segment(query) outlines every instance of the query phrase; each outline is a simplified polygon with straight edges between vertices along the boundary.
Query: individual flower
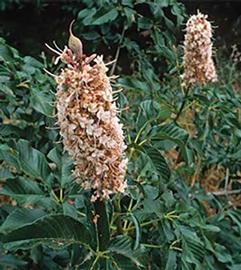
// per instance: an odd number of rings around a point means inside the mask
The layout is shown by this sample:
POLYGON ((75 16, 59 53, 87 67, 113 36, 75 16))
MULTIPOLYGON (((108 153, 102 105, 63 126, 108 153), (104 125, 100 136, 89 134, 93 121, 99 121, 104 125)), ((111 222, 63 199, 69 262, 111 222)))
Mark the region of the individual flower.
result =
POLYGON ((183 82, 186 87, 194 85, 202 85, 208 82, 213 82, 217 81, 217 76, 216 71, 212 57, 213 48, 212 47, 212 30, 211 25, 209 21, 207 21, 207 15, 204 15, 198 11, 197 15, 191 16, 187 22, 186 27, 186 31, 184 43, 184 67, 183 82))
POLYGON ((122 125, 119 121, 116 104, 112 96, 112 89, 109 78, 106 73, 108 69, 103 61, 102 56, 91 55, 90 57, 83 55, 78 55, 66 46, 63 52, 54 51, 59 54, 58 59, 65 63, 66 67, 55 77, 57 84, 56 102, 57 106, 57 121, 63 141, 64 149, 67 151, 74 162, 74 176, 84 189, 90 189, 93 191, 92 200, 108 198, 111 194, 119 192, 124 192, 126 185, 125 176, 127 161, 124 153, 126 148, 122 129, 122 125))

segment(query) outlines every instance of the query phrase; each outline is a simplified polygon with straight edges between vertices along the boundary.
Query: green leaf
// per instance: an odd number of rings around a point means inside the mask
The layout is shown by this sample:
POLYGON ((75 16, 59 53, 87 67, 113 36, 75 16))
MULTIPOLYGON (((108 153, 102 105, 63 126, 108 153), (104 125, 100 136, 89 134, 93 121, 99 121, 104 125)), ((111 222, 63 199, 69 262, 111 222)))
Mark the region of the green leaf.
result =
POLYGON ((128 7, 124 7, 123 10, 126 17, 128 26, 130 27, 132 24, 133 23, 134 23, 136 19, 135 20, 136 12, 134 9, 128 7))
POLYGON ((135 78, 126 76, 126 77, 118 79, 118 83, 117 85, 118 87, 122 87, 128 90, 130 90, 136 93, 137 91, 140 92, 146 92, 146 93, 150 90, 148 85, 147 82, 143 81, 140 80, 135 78))
POLYGON ((232 258, 226 247, 217 243, 215 245, 215 256, 217 257, 218 261, 222 262, 223 263, 227 263, 232 262, 232 258))
POLYGON ((141 245, 139 249, 138 249, 134 251, 132 248, 132 241, 130 237, 126 236, 119 236, 115 238, 114 238, 111 243, 109 249, 113 254, 113 256, 119 267, 124 267, 120 269, 139 269, 142 267, 144 267, 146 259, 145 252, 144 248, 141 245), (135 268, 132 267, 137 267, 135 268))
POLYGON ((71 159, 69 157, 67 153, 61 155, 60 150, 59 152, 57 148, 53 148, 48 154, 47 157, 54 162, 57 166, 57 172, 55 175, 59 181, 62 187, 69 183, 69 184, 72 183, 73 179, 73 176, 72 171, 73 163, 71 159))
POLYGON ((240 212, 234 211, 229 211, 229 213, 227 213, 227 217, 228 215, 232 220, 234 224, 236 224, 239 230, 239 231, 241 235, 241 217, 240 212))
POLYGON ((3 84, 1 84, 0 92, 1 91, 2 92, 7 96, 9 96, 15 98, 15 94, 13 93, 12 89, 10 89, 7 85, 3 84))
MULTIPOLYGON (((159 45, 159 48, 158 46, 160 54, 164 56, 162 57, 165 57, 169 62, 171 64, 174 66, 175 66, 176 57, 174 51, 172 50, 167 46, 163 45, 159 45)), ((168 19, 167 23, 169 21, 168 19)))
POLYGON ((19 157, 17 151, 12 148, 10 148, 7 144, 4 144, 0 145, 0 160, 4 160, 5 161, 9 164, 14 166, 17 170, 18 171, 20 170, 20 166, 19 157))
POLYGON ((1 225, 0 230, 1 233, 6 233, 13 230, 21 227, 29 223, 31 223, 37 219, 47 214, 46 213, 46 212, 41 209, 30 209, 25 208, 21 209, 17 209, 10 213, 10 214, 5 220, 3 224, 1 225))
POLYGON ((166 140, 171 142, 179 146, 180 149, 183 157, 185 161, 189 164, 190 160, 187 149, 186 144, 187 138, 188 140, 188 135, 186 131, 173 123, 169 124, 154 126, 149 136, 151 136, 150 137, 154 143, 154 145, 158 145, 160 142, 160 140, 166 140))
POLYGON ((36 194, 44 194, 43 192, 38 185, 38 184, 30 180, 27 180, 21 177, 20 177, 16 179, 7 179, 1 191, 1 194, 8 195, 29 194, 27 195, 36 194))
POLYGON ((41 190, 37 183, 33 182, 34 181, 24 179, 20 177, 16 179, 7 179, 3 186, 0 190, 0 194, 3 195, 10 196, 10 197, 19 201, 22 203, 27 204, 38 204, 46 206, 44 207, 49 207, 51 203, 51 198, 47 197, 46 197, 45 193, 41 190))
POLYGON ((146 100, 140 103, 140 107, 143 111, 144 116, 148 119, 157 119, 166 120, 171 114, 171 108, 164 104, 161 104, 153 100, 146 100))
POLYGON ((144 149, 149 158, 149 160, 151 163, 153 168, 163 179, 168 180, 169 180, 171 173, 171 172, 167 163, 165 159, 159 150, 154 147, 149 146, 145 146, 144 149))
POLYGON ((28 66, 33 67, 37 69, 41 69, 43 68, 43 64, 36 59, 30 56, 25 56, 23 59, 25 64, 24 67, 26 66, 26 67, 28 66))
POLYGON ((216 233, 220 232, 222 230, 218 227, 210 224, 206 224, 205 226, 201 226, 201 225, 199 226, 205 230, 216 233))
MULTIPOLYGON (((6 61, 10 61, 9 62, 13 59, 14 55, 12 50, 11 47, 7 46, 6 44, 0 44, 0 60, 6 61)), ((2 43, 2 39, 1 42, 2 43)))
POLYGON ((149 19, 145 17, 138 17, 137 22, 138 30, 143 29, 145 29, 146 30, 151 28, 153 24, 152 20, 149 19))
POLYGON ((93 17, 96 13, 97 12, 96 8, 92 8, 90 9, 85 9, 81 11, 78 15, 78 18, 81 19, 82 19, 82 23, 85 25, 91 25, 93 21, 93 17))
POLYGON ((6 181, 6 179, 10 179, 14 178, 14 176, 10 171, 6 169, 5 171, 5 169, 1 169, 0 172, 0 179, 6 181))
POLYGON ((133 221, 135 228, 135 234, 136 232, 135 239, 135 243, 133 249, 135 250, 139 247, 141 238, 141 227, 139 222, 135 215, 131 213, 131 217, 133 221))
POLYGON ((176 16, 178 26, 179 25, 181 25, 185 17, 182 15, 184 15, 184 11, 181 5, 175 4, 174 4, 171 9, 171 13, 175 16, 176 16))
POLYGON ((94 25, 100 25, 105 23, 110 22, 116 19, 118 15, 118 11, 117 11, 116 7, 114 8, 108 12, 94 20, 92 23, 94 25))
POLYGON ((17 149, 19 152, 19 159, 22 170, 27 174, 35 178, 40 178, 44 180, 48 177, 49 173, 49 169, 47 161, 43 153, 31 147, 29 142, 25 140, 21 139, 20 139, 17 144, 17 149))
POLYGON ((20 259, 15 256, 11 254, 7 254, 9 255, 0 255, 0 266, 3 267, 7 267, 5 268, 0 268, 3 269, 18 269, 16 270, 22 269, 26 269, 28 262, 25 261, 20 259))
POLYGON ((94 32, 90 32, 82 33, 82 37, 87 40, 89 41, 93 41, 98 39, 102 37, 101 36, 99 33, 92 31, 94 32))
POLYGON ((57 248, 63 248, 63 246, 69 245, 74 243, 83 244, 90 244, 91 240, 89 232, 83 224, 76 220, 71 217, 62 215, 57 215, 45 216, 39 219, 32 223, 12 231, 2 236, 2 240, 6 249, 15 249, 19 248, 24 249, 28 249, 38 244, 44 244, 50 247, 57 248))
POLYGON ((63 211, 64 215, 70 216, 74 218, 75 219, 79 218, 78 217, 78 213, 75 206, 71 204, 67 203, 69 202, 64 202, 63 205, 63 211))
POLYGON ((232 266, 231 266, 230 270, 240 270, 241 268, 241 264, 236 264, 232 266))
POLYGON ((53 96, 44 92, 39 89, 32 88, 31 91, 31 99, 32 107, 37 111, 49 117, 50 116, 52 116, 53 112, 53 106, 51 106, 51 102, 53 101, 52 97, 53 96))
POLYGON ((81 10, 78 14, 78 19, 86 19, 84 18, 91 16, 89 15, 93 16, 95 14, 96 10, 96 8, 88 8, 81 10))
POLYGON ((177 253, 175 251, 171 250, 169 250, 168 254, 168 258, 165 268, 165 270, 175 270, 177 266, 177 253))
POLYGON ((61 151, 57 151, 59 150, 55 147, 56 148, 51 149, 47 156, 50 160, 54 162, 57 166, 62 167, 62 158, 60 152, 61 151))
POLYGON ((182 250, 183 248, 182 257, 187 263, 193 263, 197 266, 198 264, 199 266, 201 261, 202 261, 205 254, 205 248, 203 243, 196 233, 192 231, 188 228, 183 227, 179 229, 181 229, 182 237, 182 250))

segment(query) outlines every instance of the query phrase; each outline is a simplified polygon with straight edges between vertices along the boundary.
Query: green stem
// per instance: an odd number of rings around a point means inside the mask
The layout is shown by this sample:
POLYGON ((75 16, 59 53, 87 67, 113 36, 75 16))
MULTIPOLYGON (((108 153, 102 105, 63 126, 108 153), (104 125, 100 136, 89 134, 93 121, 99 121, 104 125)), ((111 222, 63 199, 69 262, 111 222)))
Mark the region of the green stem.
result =
MULTIPOLYGON (((145 222, 139 225, 142 227, 144 227, 150 225, 150 224, 153 225, 153 223, 158 222, 162 219, 164 218, 162 217, 160 217, 160 218, 145 222)), ((135 226, 131 226, 131 227, 125 229, 126 232, 128 232, 135 229, 135 226)))
POLYGON ((134 141, 134 142, 136 145, 142 133, 145 129, 149 123, 152 123, 150 122, 154 120, 153 119, 149 119, 151 120, 146 121, 143 126, 142 126, 138 132, 136 137, 134 141))
MULTIPOLYGON (((118 214, 116 219, 117 227, 117 232, 120 234, 124 233, 123 232, 123 230, 121 222, 121 216, 119 215, 118 214)), ((118 196, 118 200, 115 200, 114 204, 115 208, 118 213, 121 213, 120 198, 119 194, 116 196, 118 196)))
POLYGON ((94 270, 95 265, 96 265, 100 257, 98 256, 96 256, 96 257, 90 269, 90 270, 94 270))
POLYGON ((163 248, 163 245, 159 245, 149 244, 144 244, 142 245, 148 248, 155 248, 159 249, 163 248))
POLYGON ((116 53, 115 57, 115 61, 110 72, 110 76, 112 76, 114 73, 116 67, 117 61, 119 57, 120 51, 124 37, 126 28, 124 27, 126 26, 124 26, 122 31, 118 47, 116 53))
POLYGON ((109 222, 107 213, 106 204, 104 200, 99 200, 99 199, 94 202, 95 213, 97 216, 97 223, 98 243, 98 251, 106 251, 109 245, 110 234, 109 229, 109 222))

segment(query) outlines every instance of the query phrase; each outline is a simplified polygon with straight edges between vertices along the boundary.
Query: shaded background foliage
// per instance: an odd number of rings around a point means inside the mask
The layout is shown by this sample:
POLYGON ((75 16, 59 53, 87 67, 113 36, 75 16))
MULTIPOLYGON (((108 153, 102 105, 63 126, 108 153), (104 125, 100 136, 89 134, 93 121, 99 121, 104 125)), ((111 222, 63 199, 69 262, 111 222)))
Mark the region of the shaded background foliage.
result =
MULTIPOLYGON (((66 1, 56 1, 36 0, 32 1, 10 0, 2 0, 0 4, 0 34, 11 44, 19 49, 24 54, 35 56, 39 56, 40 52, 46 50, 42 42, 55 40, 62 41, 67 39, 67 27, 71 21, 85 5, 88 1, 77 0, 70 3, 66 1)), ((240 30, 239 26, 240 20, 240 9, 241 3, 238 1, 191 1, 185 0, 180 2, 184 4, 188 14, 194 14, 198 8, 201 12, 209 14, 209 19, 214 22, 215 30, 215 42, 218 46, 230 44, 239 43, 240 30)), ((146 14, 148 9, 142 9, 146 14)), ((87 50, 90 45, 91 44, 87 43, 87 50)), ((81 35, 80 30, 77 34, 81 35)))
MULTIPOLYGON (((179 41, 183 36, 182 30, 188 15, 185 6, 191 10, 198 8, 202 11, 207 8, 211 19, 216 18, 210 10, 211 3, 198 3, 170 1, 133 1, 129 0, 77 1, 58 4, 40 0, 33 2, 15 0, 0 2, 1 20, 7 22, 0 33, 7 41, 0 39, 0 103, 1 109, 0 144, 1 213, 1 251, 0 264, 3 269, 93 269, 196 269, 221 269, 237 270, 241 268, 240 249, 241 220, 240 205, 240 139, 241 135, 240 114, 240 77, 238 52, 233 49, 232 57, 228 57, 232 51, 229 38, 223 38, 223 29, 227 26, 220 22, 220 28, 215 30, 222 38, 217 38, 218 52, 216 56, 219 78, 218 84, 192 89, 180 118, 175 120, 184 98, 180 83, 182 49, 179 41), (126 194, 114 196, 106 205, 111 238, 105 254, 99 252, 96 226, 93 220, 93 206, 89 199, 90 195, 74 182, 71 174, 72 164, 67 155, 63 153, 59 135, 54 125, 54 103, 55 82, 44 73, 43 67, 57 73, 59 69, 53 66, 51 56, 41 52, 45 41, 57 40, 62 48, 68 38, 67 27, 74 16, 76 18, 75 33, 80 36, 87 53, 96 52, 104 54, 106 61, 119 57, 115 70, 110 66, 110 73, 121 75, 113 84, 114 89, 124 88, 121 93, 116 94, 121 111, 120 116, 124 123, 129 161, 127 177, 129 185, 126 194), (21 16, 22 27, 18 29, 15 22, 8 21, 11 16, 21 16), (9 46, 8 42, 20 49, 21 53, 9 46), (33 20, 28 33, 29 17, 33 20)), ((231 42, 235 43, 239 18, 231 17, 226 25, 234 25, 231 42)), ((225 2, 224 6, 234 11, 240 3, 232 4, 225 2)), ((211 10, 220 10, 217 3, 211 10)), ((215 19, 215 26, 220 21, 215 19)))

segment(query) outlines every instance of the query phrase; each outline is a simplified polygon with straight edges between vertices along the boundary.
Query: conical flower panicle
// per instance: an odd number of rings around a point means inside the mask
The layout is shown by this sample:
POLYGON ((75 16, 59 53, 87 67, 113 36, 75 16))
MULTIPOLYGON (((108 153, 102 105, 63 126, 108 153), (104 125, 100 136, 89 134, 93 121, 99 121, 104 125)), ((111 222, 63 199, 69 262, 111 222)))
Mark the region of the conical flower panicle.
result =
POLYGON ((126 186, 125 176, 127 160, 124 153, 126 148, 123 135, 122 126, 119 122, 116 105, 113 100, 110 80, 106 74, 107 68, 104 63, 101 56, 97 56, 93 55, 89 57, 81 56, 81 61, 76 57, 75 53, 66 47, 64 51, 59 54, 59 58, 67 65, 55 79, 58 85, 56 94, 57 100, 57 120, 63 140, 64 149, 67 151, 74 162, 74 174, 77 181, 81 184, 84 189, 92 189, 94 192, 91 200, 108 198, 111 193, 123 192, 126 186))
POLYGON ((217 76, 216 71, 212 57, 212 30, 210 22, 206 20, 207 16, 199 12, 195 15, 191 16, 187 22, 186 27, 186 31, 184 43, 184 67, 183 82, 186 87, 194 85, 202 85, 208 82, 213 82, 217 81, 217 76))

